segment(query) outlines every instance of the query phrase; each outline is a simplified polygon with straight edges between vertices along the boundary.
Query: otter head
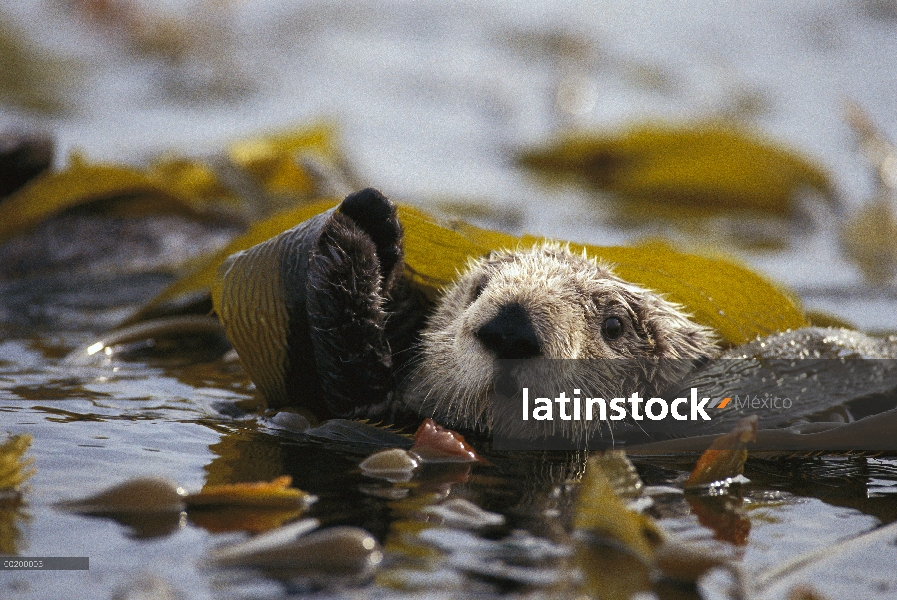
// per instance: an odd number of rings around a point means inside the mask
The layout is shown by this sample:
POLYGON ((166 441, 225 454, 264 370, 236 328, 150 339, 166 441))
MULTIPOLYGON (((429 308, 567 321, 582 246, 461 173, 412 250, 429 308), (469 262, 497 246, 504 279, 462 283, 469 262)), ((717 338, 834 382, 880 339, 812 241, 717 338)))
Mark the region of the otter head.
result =
MULTIPOLYGON (((420 360, 411 382, 409 404, 423 416, 431 416, 449 427, 490 430, 492 415, 491 399, 497 359, 696 359, 708 356, 715 349, 712 332, 690 320, 679 307, 657 294, 619 279, 608 267, 553 243, 522 251, 501 251, 471 262, 466 272, 446 291, 423 331, 420 360)), ((651 378, 646 389, 659 389, 673 382, 682 369, 643 370, 640 376, 651 378)), ((608 398, 619 397, 633 381, 625 377, 615 377, 600 390, 608 398)))

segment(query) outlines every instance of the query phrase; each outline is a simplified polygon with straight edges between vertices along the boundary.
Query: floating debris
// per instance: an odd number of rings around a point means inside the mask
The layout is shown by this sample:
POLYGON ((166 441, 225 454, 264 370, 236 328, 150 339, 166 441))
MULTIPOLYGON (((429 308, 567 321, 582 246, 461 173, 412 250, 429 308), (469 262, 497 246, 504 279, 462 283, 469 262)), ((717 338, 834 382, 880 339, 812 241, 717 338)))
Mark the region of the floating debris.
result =
POLYGON ((200 492, 186 496, 185 501, 188 507, 244 507, 277 508, 307 507, 316 501, 317 497, 295 488, 290 487, 292 483, 292 476, 281 476, 270 482, 259 482, 215 485, 207 486, 200 492))
POLYGON ((122 483, 97 494, 83 499, 62 502, 55 505, 59 508, 73 512, 97 515, 123 513, 144 513, 181 512, 186 508, 185 500, 187 493, 184 489, 169 480, 158 478, 139 478, 122 483))
POLYGON ((0 499, 9 494, 18 495, 22 483, 35 474, 36 469, 30 467, 35 461, 31 458, 23 458, 33 440, 32 436, 27 434, 18 434, 10 437, 0 445, 0 499))
POLYGON ((162 478, 137 478, 115 486, 97 494, 83 499, 60 502, 55 505, 58 509, 90 516, 112 519, 128 528, 132 536, 139 538, 151 538, 169 535, 184 525, 184 517, 186 491, 172 482, 162 478))
POLYGON ((627 501, 637 501, 643 497, 644 491, 644 485, 635 467, 623 450, 610 450, 606 451, 593 453, 590 457, 590 461, 599 466, 611 487, 617 495, 627 501))
POLYGON ((730 432, 716 438, 710 447, 702 454, 690 476, 683 486, 687 489, 704 486, 731 479, 742 474, 747 456, 747 444, 757 440, 758 418, 755 414, 740 420, 730 432))
POLYGON ((411 480, 413 471, 418 468, 420 463, 416 456, 404 449, 395 448, 376 452, 368 457, 359 465, 365 475, 385 479, 396 482, 402 482, 411 480))
POLYGON ((308 418, 298 413, 287 410, 280 410, 270 418, 270 424, 275 427, 288 431, 301 433, 310 429, 311 425, 308 418))
POLYGON ((830 179, 821 169, 794 153, 762 139, 739 126, 721 121, 711 121, 684 126, 673 126, 665 124, 643 125, 615 135, 580 133, 571 134, 545 147, 523 152, 519 159, 522 165, 553 177, 573 175, 592 186, 613 192, 631 202, 637 202, 638 210, 706 214, 746 211, 785 216, 794 213, 794 196, 802 187, 813 189, 834 204, 836 199, 830 179))
POLYGON ((208 485, 198 493, 188 495, 185 500, 189 510, 188 515, 190 522, 211 532, 244 531, 256 533, 272 530, 301 516, 310 505, 317 501, 317 497, 301 490, 290 487, 293 479, 289 476, 280 476, 269 482, 260 482, 208 485))
POLYGON ((339 526, 307 533, 317 526, 317 520, 308 519, 289 526, 266 533, 241 544, 218 550, 210 556, 211 564, 226 567, 256 568, 276 576, 290 578, 311 578, 317 580, 340 579, 345 578, 358 579, 370 576, 383 560, 383 554, 378 542, 370 533, 357 527, 339 526))
POLYGON ((637 557, 646 564, 652 564, 655 550, 666 539, 666 535, 649 516, 630 510, 615 490, 600 460, 594 457, 589 459, 584 477, 580 485, 579 495, 574 509, 573 526, 579 532, 582 539, 594 542, 611 542, 620 546, 637 557))
POLYGON ((503 515, 487 511, 468 500, 460 498, 452 498, 441 503, 424 507, 421 512, 436 516, 441 519, 443 524, 450 527, 456 527, 470 529, 478 529, 491 526, 499 526, 504 524, 506 519, 503 515))
POLYGON ((430 463, 449 462, 465 462, 486 463, 485 459, 479 456, 460 434, 437 424, 433 419, 427 418, 420 426, 415 434, 413 446, 410 451, 418 456, 422 461, 430 463))
POLYGON ((577 550, 578 563, 585 573, 586 587, 596 595, 607 593, 611 584, 601 569, 621 570, 627 574, 618 581, 614 579, 612 586, 613 590, 628 589, 630 594, 651 589, 654 582, 665 579, 692 584, 714 567, 732 571, 740 594, 745 586, 729 547, 702 545, 682 542, 666 532, 648 515, 639 513, 627 506, 612 485, 602 461, 592 457, 588 463, 574 511, 574 527, 580 543, 577 550))

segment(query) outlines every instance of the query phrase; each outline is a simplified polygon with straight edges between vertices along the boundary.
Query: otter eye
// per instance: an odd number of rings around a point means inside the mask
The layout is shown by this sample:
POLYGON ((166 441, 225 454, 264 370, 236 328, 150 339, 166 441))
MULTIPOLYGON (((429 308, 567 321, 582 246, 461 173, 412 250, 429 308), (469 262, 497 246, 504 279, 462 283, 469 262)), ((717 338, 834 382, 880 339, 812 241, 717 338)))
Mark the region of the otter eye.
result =
POLYGON ((615 340, 621 337, 624 332, 624 326, 622 321, 617 317, 608 317, 602 324, 602 334, 609 340, 615 340))

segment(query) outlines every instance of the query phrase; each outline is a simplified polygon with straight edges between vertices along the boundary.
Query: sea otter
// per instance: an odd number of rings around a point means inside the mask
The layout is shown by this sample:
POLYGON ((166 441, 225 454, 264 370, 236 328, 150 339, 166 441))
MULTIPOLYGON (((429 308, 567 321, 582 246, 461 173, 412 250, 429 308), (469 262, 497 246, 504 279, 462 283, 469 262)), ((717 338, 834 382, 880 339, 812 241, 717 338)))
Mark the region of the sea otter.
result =
MULTIPOLYGON (((554 243, 498 252, 471 261, 464 273, 430 307, 403 278, 403 233, 394 205, 376 190, 368 189, 350 195, 337 207, 226 261, 219 271, 221 317, 245 367, 271 407, 300 405, 321 418, 358 418, 396 422, 404 416, 431 417, 448 427, 489 432, 491 425, 490 397, 495 376, 495 361, 503 359, 684 359, 662 364, 671 365, 708 357, 717 350, 713 334, 664 297, 617 278, 609 267, 554 243)), ((612 397, 636 390, 663 388, 684 374, 670 366, 641 373, 642 380, 620 377, 605 382, 605 392, 612 397)))
MULTIPOLYGON (((221 265, 211 291, 216 314, 230 343, 270 409, 296 407, 320 421, 337 418, 416 427, 424 417, 432 417, 445 426, 501 439, 506 414, 519 421, 521 403, 513 404, 522 386, 543 387, 546 393, 588 391, 603 398, 618 399, 636 392, 643 398, 680 399, 695 389, 723 403, 710 421, 664 421, 658 429, 637 418, 637 408, 606 429, 609 421, 576 422, 554 419, 541 429, 526 432, 525 440, 564 438, 580 448, 584 438, 600 447, 623 440, 626 444, 663 443, 662 451, 677 451, 729 430, 743 417, 756 415, 761 432, 776 448, 890 450, 897 421, 897 360, 897 343, 897 336, 875 338, 852 330, 811 327, 775 333, 730 349, 716 342, 713 332, 692 320, 682 309, 656 293, 619 279, 610 268, 555 242, 499 251, 475 258, 441 291, 403 262, 403 231, 394 205, 375 189, 350 194, 342 203, 262 243, 230 256, 221 265), (788 398, 788 407, 774 400, 788 398)), ((69 358, 80 362, 105 346, 110 357, 136 340, 180 333, 193 340, 199 323, 164 319, 112 332, 107 339, 69 358)))
MULTIPOLYGON (((520 363, 519 385, 541 383, 542 389, 571 390, 577 386, 608 399, 632 394, 657 394, 683 377, 695 360, 706 359, 717 351, 712 331, 692 321, 681 308, 653 292, 627 282, 615 276, 609 267, 554 242, 525 249, 500 251, 471 261, 464 273, 445 291, 422 332, 417 366, 401 389, 401 402, 418 414, 466 430, 491 430, 493 385, 496 378, 496 360, 547 359, 520 363), (579 363, 556 364, 550 359, 579 359, 579 363), (601 372, 587 366, 596 362, 601 372)), ((560 435, 571 435, 582 423, 558 421, 560 435)), ((575 437, 594 433, 583 429, 575 437)))

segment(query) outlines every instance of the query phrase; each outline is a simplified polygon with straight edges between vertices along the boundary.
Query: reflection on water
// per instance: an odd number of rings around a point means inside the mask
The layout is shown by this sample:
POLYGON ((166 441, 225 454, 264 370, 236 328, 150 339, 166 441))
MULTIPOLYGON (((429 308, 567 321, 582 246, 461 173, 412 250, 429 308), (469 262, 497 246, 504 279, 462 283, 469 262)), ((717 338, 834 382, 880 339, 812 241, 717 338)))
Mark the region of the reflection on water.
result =
MULTIPOLYGON (((492 465, 427 465, 407 481, 393 482, 364 475, 357 465, 379 443, 402 446, 408 443, 393 433, 352 443, 325 441, 328 436, 350 440, 354 432, 322 428, 316 437, 289 430, 293 420, 260 414, 254 388, 231 355, 200 364, 149 365, 104 358, 89 365, 72 360, 69 353, 94 341, 90 334, 75 330, 30 337, 9 334, 0 344, 0 410, 4 430, 35 436, 31 452, 38 468, 20 504, 2 506, 0 540, 19 555, 91 556, 91 569, 84 584, 94 596, 109 596, 116 590, 142 585, 141 573, 155 574, 165 584, 192 597, 222 593, 227 597, 278 597, 286 590, 307 591, 322 584, 320 579, 277 583, 253 571, 237 574, 202 566, 211 549, 243 539, 243 531, 260 531, 298 516, 318 519, 323 526, 350 525, 369 530, 384 547, 385 561, 374 578, 363 585, 370 594, 412 593, 523 594, 538 590, 551 595, 591 594, 615 598, 650 589, 662 597, 696 597, 697 588, 653 582, 649 568, 617 550, 578 543, 568 532, 579 467, 574 461, 545 462, 486 453, 492 465), (143 476, 163 476, 194 492, 208 484, 269 480, 290 474, 295 486, 320 498, 308 511, 294 514, 191 511, 136 519, 133 515, 81 516, 58 511, 55 502, 89 495, 123 481, 143 476), (481 509, 494 517, 473 519, 481 509)), ((640 459, 635 466, 652 493, 649 511, 667 531, 692 542, 729 545, 747 573, 763 572, 789 559, 897 519, 897 463, 891 457, 817 456, 749 459, 745 473, 752 482, 721 496, 682 495, 680 486, 694 465, 694 457, 640 459)), ((49 580, 38 574, 15 574, 1 589, 27 597, 65 596, 71 580, 49 580)), ((724 597, 732 583, 730 575, 715 573, 699 587, 708 597, 724 597)))
MULTIPOLYGON (((241 538, 199 511, 147 526, 124 520, 70 515, 52 508, 53 502, 82 496, 141 475, 165 476, 194 491, 206 484, 267 480, 287 473, 297 487, 320 497, 304 515, 328 525, 355 525, 370 531, 385 546, 385 565, 370 584, 372 593, 388 595, 387 590, 498 594, 534 591, 564 595, 586 591, 609 596, 653 588, 647 569, 613 549, 578 546, 570 539, 568 526, 575 487, 565 482, 571 466, 560 463, 546 476, 545 464, 495 455, 488 466, 450 465, 424 467, 411 481, 394 483, 365 476, 357 467, 363 456, 350 446, 324 444, 267 426, 254 413, 234 411, 234 403, 251 401, 253 391, 236 364, 226 361, 161 370, 128 363, 75 369, 41 353, 39 344, 21 340, 0 343, 3 424, 12 433, 27 432, 35 438, 32 452, 38 469, 22 505, 3 508, 4 547, 30 555, 90 555, 92 568, 84 584, 96 597, 133 584, 138 573, 150 570, 187 595, 206 595, 213 589, 227 590, 226 597, 276 597, 284 590, 257 574, 234 575, 197 568, 212 547, 241 538), (489 526, 432 509, 449 499, 470 501, 482 509, 505 517, 489 526)), ((721 498, 658 492, 649 511, 668 530, 686 540, 733 543, 746 570, 759 571, 798 554, 897 519, 897 467, 891 458, 851 456, 749 460, 746 474, 752 483, 721 498)), ((646 485, 675 491, 692 467, 694 458, 642 460, 636 464, 646 485)), ((18 573, 3 585, 28 597, 38 597, 37 578, 18 573)), ((724 575, 710 579, 704 592, 720 598, 730 581, 724 575)), ((63 595, 69 583, 41 581, 40 594, 63 595)), ((674 586, 676 597, 693 597, 694 592, 674 586)))

